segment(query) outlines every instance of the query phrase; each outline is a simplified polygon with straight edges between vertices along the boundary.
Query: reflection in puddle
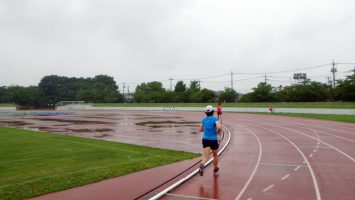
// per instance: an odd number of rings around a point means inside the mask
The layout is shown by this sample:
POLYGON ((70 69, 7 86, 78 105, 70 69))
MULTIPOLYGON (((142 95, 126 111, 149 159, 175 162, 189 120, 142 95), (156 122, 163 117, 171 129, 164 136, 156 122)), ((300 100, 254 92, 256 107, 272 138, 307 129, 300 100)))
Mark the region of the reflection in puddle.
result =
POLYGON ((93 136, 96 138, 101 138, 111 136, 110 134, 105 134, 105 133, 101 135, 99 135, 93 136))

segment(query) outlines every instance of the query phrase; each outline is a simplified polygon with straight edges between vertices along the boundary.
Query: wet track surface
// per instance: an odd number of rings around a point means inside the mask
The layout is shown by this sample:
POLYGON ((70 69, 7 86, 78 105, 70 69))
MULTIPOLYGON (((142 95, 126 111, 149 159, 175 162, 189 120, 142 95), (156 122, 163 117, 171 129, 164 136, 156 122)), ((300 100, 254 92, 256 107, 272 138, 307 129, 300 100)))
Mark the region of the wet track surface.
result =
POLYGON ((28 129, 32 130, 71 135, 92 138, 98 138, 106 140, 142 145, 147 146, 194 152, 200 152, 199 143, 201 142, 197 139, 201 136, 197 132, 199 125, 198 119, 186 119, 182 116, 166 116, 156 112, 148 112, 145 114, 138 112, 112 112, 106 111, 82 112, 74 112, 69 115, 36 116, 32 115, 0 115, 0 126, 8 126, 28 129))
MULTIPOLYGON (((211 166, 206 167, 204 176, 195 176, 162 197, 164 199, 242 199, 248 200, 263 199, 312 199, 319 200, 324 199, 351 200, 355 197, 355 124, 299 118, 251 114, 224 113, 223 118, 223 123, 230 131, 232 135, 230 144, 220 158, 220 171, 219 175, 213 175, 211 166)), ((0 125, 4 125, 31 128, 58 133, 111 140, 167 148, 197 152, 201 152, 200 141, 201 135, 197 134, 199 120, 203 117, 203 113, 181 112, 80 112, 70 116, 54 116, 50 117, 24 116, 8 117, 0 116, 0 125)), ((165 180, 179 173, 196 162, 196 159, 180 164, 176 164, 144 171, 118 178, 43 196, 37 199, 102 199, 134 199, 161 184, 165 180), (84 193, 86 198, 81 198, 84 193), (141 187, 135 186, 141 183, 141 187)), ((140 199, 146 199, 160 191, 157 191, 140 199)))

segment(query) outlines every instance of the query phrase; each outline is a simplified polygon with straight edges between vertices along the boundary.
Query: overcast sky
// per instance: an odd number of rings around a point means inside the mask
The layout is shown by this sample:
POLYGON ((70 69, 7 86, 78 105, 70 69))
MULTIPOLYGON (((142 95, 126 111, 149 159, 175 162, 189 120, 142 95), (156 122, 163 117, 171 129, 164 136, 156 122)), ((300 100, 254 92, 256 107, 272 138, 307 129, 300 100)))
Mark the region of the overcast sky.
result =
MULTIPOLYGON (((241 73, 266 73, 297 69, 331 63, 333 59, 339 63, 355 63, 355 0, 260 0, 128 0, 0 0, 0 85, 37 85, 42 77, 48 75, 58 75, 72 77, 92 77, 99 74, 113 75, 121 90, 123 81, 133 90, 138 82, 162 81, 165 87, 170 88, 169 78, 174 79, 173 86, 179 78, 189 84, 189 80, 217 76, 216 78, 201 79, 201 86, 220 91, 225 87, 230 87, 231 70, 234 74, 234 88, 239 92, 247 92, 264 78, 257 74, 237 74, 241 73)), ((330 76, 330 65, 302 71, 314 80, 325 82, 326 76, 330 76)), ((293 81, 289 78, 295 72, 267 74, 268 82, 274 85, 288 85, 293 81)), ((352 74, 348 70, 354 69, 355 64, 338 64, 337 78, 352 74)))

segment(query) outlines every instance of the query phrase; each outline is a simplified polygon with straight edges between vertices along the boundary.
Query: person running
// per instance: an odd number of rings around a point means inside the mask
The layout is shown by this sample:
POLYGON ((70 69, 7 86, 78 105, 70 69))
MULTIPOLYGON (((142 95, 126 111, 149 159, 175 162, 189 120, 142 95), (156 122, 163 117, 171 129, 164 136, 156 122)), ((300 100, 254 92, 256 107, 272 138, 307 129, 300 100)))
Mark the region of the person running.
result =
POLYGON ((217 107, 217 114, 218 118, 221 122, 222 124, 222 107, 220 102, 218 102, 217 107))
POLYGON ((213 116, 214 112, 214 108, 210 105, 209 105, 205 108, 205 112, 206 116, 202 121, 200 125, 199 132, 203 132, 202 144, 203 146, 203 154, 201 163, 199 167, 199 172, 200 176, 203 176, 204 166, 205 168, 205 163, 208 161, 210 152, 212 149, 213 157, 214 174, 218 173, 219 170, 218 165, 218 154, 219 142, 218 135, 221 135, 222 127, 219 121, 216 117, 213 116))

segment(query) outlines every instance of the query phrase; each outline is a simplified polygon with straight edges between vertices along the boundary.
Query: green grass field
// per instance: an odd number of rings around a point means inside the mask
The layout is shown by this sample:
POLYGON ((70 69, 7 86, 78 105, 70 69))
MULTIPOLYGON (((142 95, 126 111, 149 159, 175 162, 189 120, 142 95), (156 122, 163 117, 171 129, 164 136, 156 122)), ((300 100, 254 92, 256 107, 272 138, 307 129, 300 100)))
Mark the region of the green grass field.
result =
POLYGON ((0 107, 15 107, 17 106, 13 104, 1 103, 0 103, 0 107))
MULTIPOLYGON (((285 103, 275 102, 273 103, 223 103, 222 106, 225 107, 263 107, 265 108, 271 105, 275 108, 328 108, 341 109, 339 108, 346 109, 355 109, 355 102, 311 102, 289 103, 285 103)), ((94 103, 93 106, 96 107, 160 107, 165 106, 186 107, 203 107, 209 104, 216 106, 216 103, 94 103)))
POLYGON ((138 171, 187 159, 196 158, 198 154, 159 149, 126 144, 75 137, 8 128, 0 127, 0 199, 22 199, 47 193, 61 190, 127 174, 138 171))

